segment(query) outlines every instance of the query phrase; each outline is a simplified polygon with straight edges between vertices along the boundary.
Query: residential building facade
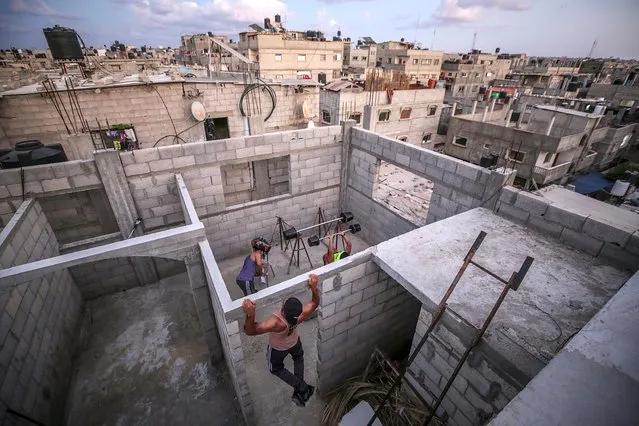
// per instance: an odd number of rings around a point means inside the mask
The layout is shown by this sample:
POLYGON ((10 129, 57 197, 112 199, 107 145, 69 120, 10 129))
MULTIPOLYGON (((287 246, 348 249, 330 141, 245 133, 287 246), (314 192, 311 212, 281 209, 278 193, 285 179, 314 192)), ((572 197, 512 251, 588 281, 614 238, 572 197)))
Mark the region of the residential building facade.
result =
POLYGON ((479 99, 483 98, 487 93, 489 87, 495 79, 504 79, 510 70, 511 64, 511 60, 505 54, 503 57, 496 54, 485 54, 477 50, 467 54, 447 54, 447 58, 442 65, 441 77, 445 82, 446 91, 449 98, 456 99, 462 99, 466 98, 479 99))
POLYGON ((414 44, 401 41, 388 41, 377 45, 377 61, 376 65, 384 69, 402 72, 409 76, 412 81, 419 81, 424 84, 430 79, 437 80, 439 77, 443 59, 443 52, 416 48, 414 44))

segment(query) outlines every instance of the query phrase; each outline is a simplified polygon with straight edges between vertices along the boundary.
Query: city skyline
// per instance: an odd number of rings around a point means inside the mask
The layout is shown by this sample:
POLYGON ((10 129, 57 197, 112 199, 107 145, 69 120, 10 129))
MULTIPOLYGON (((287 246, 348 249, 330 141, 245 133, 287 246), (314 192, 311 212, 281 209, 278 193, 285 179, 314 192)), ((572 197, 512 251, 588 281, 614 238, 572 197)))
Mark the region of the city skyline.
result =
POLYGON ((639 4, 630 0, 612 0, 608 2, 566 0, 561 2, 522 0, 438 0, 421 3, 417 0, 400 0, 390 11, 386 0, 312 0, 307 2, 275 0, 240 0, 236 2, 225 0, 201 1, 141 0, 97 0, 88 5, 81 0, 11 0, 0 6, 0 37, 3 48, 47 48, 42 29, 57 24, 76 29, 89 46, 109 45, 115 40, 138 46, 145 45, 178 47, 181 35, 211 31, 235 39, 240 31, 251 31, 248 25, 252 23, 263 24, 263 19, 279 13, 286 28, 293 30, 322 30, 329 39, 340 29, 343 37, 349 37, 354 41, 363 36, 370 36, 378 42, 403 38, 421 43, 423 47, 437 50, 462 52, 470 50, 476 33, 475 47, 492 53, 498 46, 503 53, 525 53, 532 56, 563 56, 586 57, 595 39, 597 44, 592 57, 639 59, 639 31, 632 23, 633 17, 639 15, 639 4))

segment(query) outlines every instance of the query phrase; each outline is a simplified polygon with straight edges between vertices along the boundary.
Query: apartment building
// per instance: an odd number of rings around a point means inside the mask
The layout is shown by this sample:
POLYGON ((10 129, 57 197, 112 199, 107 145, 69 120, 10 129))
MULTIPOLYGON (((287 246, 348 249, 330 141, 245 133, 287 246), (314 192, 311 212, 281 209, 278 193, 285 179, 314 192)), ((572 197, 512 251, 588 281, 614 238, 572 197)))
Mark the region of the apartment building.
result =
POLYGON ((320 32, 269 31, 260 32, 241 32, 237 50, 255 63, 259 74, 263 78, 279 81, 290 79, 308 79, 324 83, 341 78, 345 42, 343 41, 327 41, 320 32))
POLYGON ((496 114, 486 109, 482 112, 452 117, 449 124, 445 147, 445 153, 460 159, 485 166, 495 165, 512 167, 517 170, 517 176, 527 185, 545 185, 559 180, 571 173, 588 170, 595 165, 597 160, 609 162, 619 154, 621 148, 632 142, 634 125, 612 128, 605 125, 604 116, 599 113, 591 113, 548 105, 535 105, 531 115, 526 119, 522 114, 516 123, 511 123, 512 110, 505 109, 496 114))
POLYGON ((377 61, 376 66, 384 69, 402 72, 409 76, 411 80, 425 82, 430 79, 435 80, 439 78, 443 57, 443 52, 417 48, 413 43, 410 43, 402 41, 389 41, 379 44, 377 48, 377 61))
POLYGON ((378 47, 376 43, 369 37, 364 37, 366 38, 358 40, 355 46, 351 46, 351 43, 345 43, 344 62, 343 67, 343 74, 348 77, 357 79, 362 78, 368 73, 366 71, 376 67, 378 47))
POLYGON ((507 55, 489 54, 483 53, 479 50, 475 50, 468 54, 447 54, 442 66, 441 75, 445 82, 446 90, 448 97, 456 100, 459 99, 469 98, 478 99, 482 98, 487 94, 488 88, 495 79, 503 79, 508 73, 510 69, 512 60, 507 55))
POLYGON ((357 126, 406 142, 432 148, 437 131, 443 106, 444 90, 435 88, 424 88, 396 90, 365 91, 363 82, 341 80, 330 83, 320 90, 320 110, 322 123, 334 125, 348 119, 354 119, 357 126))

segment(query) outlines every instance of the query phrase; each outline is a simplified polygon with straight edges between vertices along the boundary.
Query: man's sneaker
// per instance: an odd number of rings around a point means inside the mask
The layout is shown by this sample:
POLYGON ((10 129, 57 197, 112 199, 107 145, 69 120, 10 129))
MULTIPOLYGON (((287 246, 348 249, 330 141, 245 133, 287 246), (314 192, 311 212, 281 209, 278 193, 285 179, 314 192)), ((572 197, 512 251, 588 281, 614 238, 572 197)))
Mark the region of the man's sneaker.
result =
POLYGON ((301 394, 296 390, 295 389, 292 396, 292 400, 297 406, 301 407, 305 407, 305 401, 302 394, 301 394))
POLYGON ((302 395, 304 403, 308 402, 308 401, 314 393, 315 387, 310 385, 307 385, 307 389, 305 393, 302 395))

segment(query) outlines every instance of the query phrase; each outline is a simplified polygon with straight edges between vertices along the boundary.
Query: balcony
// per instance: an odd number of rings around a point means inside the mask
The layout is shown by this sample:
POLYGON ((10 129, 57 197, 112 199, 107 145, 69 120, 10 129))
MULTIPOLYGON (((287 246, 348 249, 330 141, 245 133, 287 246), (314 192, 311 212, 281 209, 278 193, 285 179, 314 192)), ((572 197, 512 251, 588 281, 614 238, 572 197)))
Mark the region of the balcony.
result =
POLYGON ((559 179, 565 175, 568 171, 570 167, 571 163, 567 162, 551 167, 535 166, 533 172, 533 177, 538 185, 541 185, 549 183, 559 179))

